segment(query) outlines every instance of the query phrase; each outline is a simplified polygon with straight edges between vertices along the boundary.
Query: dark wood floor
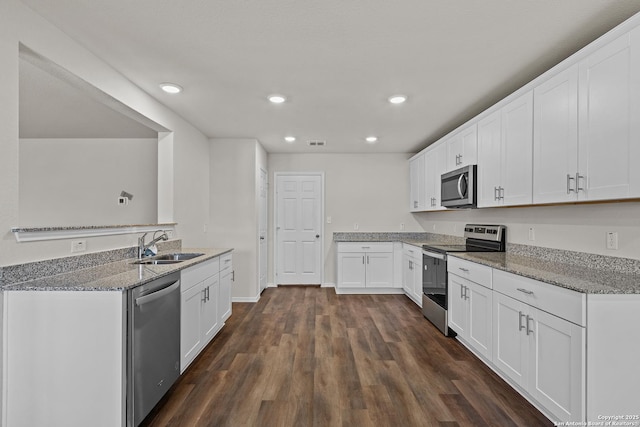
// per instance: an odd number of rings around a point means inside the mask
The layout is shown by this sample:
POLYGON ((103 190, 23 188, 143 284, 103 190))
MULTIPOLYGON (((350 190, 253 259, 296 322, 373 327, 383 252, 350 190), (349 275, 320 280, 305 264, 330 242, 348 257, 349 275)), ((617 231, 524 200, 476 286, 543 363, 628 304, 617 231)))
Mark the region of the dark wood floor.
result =
POLYGON ((361 296, 336 294, 332 288, 306 287, 280 287, 266 289, 257 304, 233 303, 233 314, 224 328, 182 376, 144 422, 145 426, 468 426, 549 426, 553 424, 454 339, 445 337, 423 317, 418 307, 405 296, 397 295, 361 296))

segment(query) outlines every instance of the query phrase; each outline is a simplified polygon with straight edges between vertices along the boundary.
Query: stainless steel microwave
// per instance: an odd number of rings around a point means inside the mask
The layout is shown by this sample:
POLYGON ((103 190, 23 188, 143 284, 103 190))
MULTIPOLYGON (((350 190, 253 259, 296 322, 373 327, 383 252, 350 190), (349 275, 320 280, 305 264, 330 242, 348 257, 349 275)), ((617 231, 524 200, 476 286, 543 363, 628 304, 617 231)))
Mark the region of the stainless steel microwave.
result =
POLYGON ((469 165, 441 175, 441 205, 448 208, 475 208, 477 204, 477 165, 469 165))

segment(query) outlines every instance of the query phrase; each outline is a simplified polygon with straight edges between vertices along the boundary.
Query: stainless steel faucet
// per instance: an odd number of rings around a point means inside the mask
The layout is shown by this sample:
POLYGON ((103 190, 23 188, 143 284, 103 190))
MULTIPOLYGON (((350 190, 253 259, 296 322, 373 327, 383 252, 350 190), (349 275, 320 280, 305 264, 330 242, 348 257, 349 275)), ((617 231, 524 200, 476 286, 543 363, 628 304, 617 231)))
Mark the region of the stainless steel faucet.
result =
POLYGON ((150 247, 156 243, 161 240, 165 241, 169 238, 167 234, 162 230, 158 230, 154 232, 152 241, 148 243, 144 242, 145 238, 148 233, 144 233, 138 240, 138 259, 141 259, 144 255, 145 251, 150 247), (158 232, 163 232, 159 237, 155 237, 158 232))

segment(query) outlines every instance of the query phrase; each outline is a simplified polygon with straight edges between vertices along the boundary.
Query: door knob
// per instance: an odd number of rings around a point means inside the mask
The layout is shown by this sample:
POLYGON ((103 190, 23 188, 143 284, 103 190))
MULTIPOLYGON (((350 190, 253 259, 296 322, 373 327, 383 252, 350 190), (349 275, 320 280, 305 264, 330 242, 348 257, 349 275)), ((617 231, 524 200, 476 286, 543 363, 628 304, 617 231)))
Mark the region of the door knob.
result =
POLYGON ((260 240, 264 240, 265 238, 261 236, 260 239, 260 240))
POLYGON ((318 233, 315 237, 318 238, 320 237, 318 233))

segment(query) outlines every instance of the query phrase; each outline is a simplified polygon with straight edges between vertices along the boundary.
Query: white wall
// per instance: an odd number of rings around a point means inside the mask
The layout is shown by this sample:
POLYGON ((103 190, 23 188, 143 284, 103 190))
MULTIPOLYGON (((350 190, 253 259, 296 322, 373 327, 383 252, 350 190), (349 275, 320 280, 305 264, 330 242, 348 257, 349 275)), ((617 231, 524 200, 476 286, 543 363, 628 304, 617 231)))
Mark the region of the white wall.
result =
MULTIPOLYGON (((325 172, 324 264, 325 283, 335 283, 335 245, 333 241, 333 232, 354 231, 354 223, 359 225, 359 231, 401 231, 401 224, 404 224, 404 231, 423 231, 416 219, 409 213, 408 154, 318 154, 268 154, 269 182, 276 182, 273 178, 275 172, 325 172), (332 218, 332 224, 325 223, 328 216, 332 218)), ((273 263, 274 238, 273 223, 274 189, 272 185, 269 191, 270 218, 269 223, 269 282, 274 283, 273 263)))
POLYGON ((36 226, 67 226, 127 224, 149 224, 157 222, 157 195, 158 139, 44 139, 21 139, 19 143, 19 225, 23 227, 36 226), (134 196, 127 205, 118 205, 118 198, 123 190, 134 196))
MULTIPOLYGON (((182 238, 185 246, 206 246, 207 238, 204 227, 208 220, 209 174, 209 143, 207 138, 198 130, 158 102, 77 42, 36 14, 17 0, 1 0, 0 8, 0 201, 0 266, 70 255, 70 243, 66 240, 25 243, 16 243, 10 229, 19 225, 19 193, 18 176, 19 155, 18 130, 19 80, 19 42, 42 55, 148 118, 173 132, 173 174, 171 178, 174 192, 173 202, 173 220, 177 222, 176 235, 182 238)), ((136 245, 137 235, 88 238, 89 252, 136 245)))
POLYGON ((464 210, 414 214, 425 231, 462 236, 464 223, 502 224, 507 226, 507 242, 599 254, 611 256, 640 259, 640 202, 626 202, 620 203, 565 205, 532 207, 464 210), (606 250, 605 237, 607 231, 615 231, 619 233, 619 250, 606 250), (529 241, 529 227, 534 227, 535 241, 529 241))
POLYGON ((258 225, 259 203, 259 168, 267 170, 266 153, 256 139, 211 139, 210 162, 211 166, 210 183, 211 194, 210 203, 210 218, 209 247, 234 247, 233 258, 235 274, 232 295, 235 301, 257 301, 259 294, 258 269, 258 225))

